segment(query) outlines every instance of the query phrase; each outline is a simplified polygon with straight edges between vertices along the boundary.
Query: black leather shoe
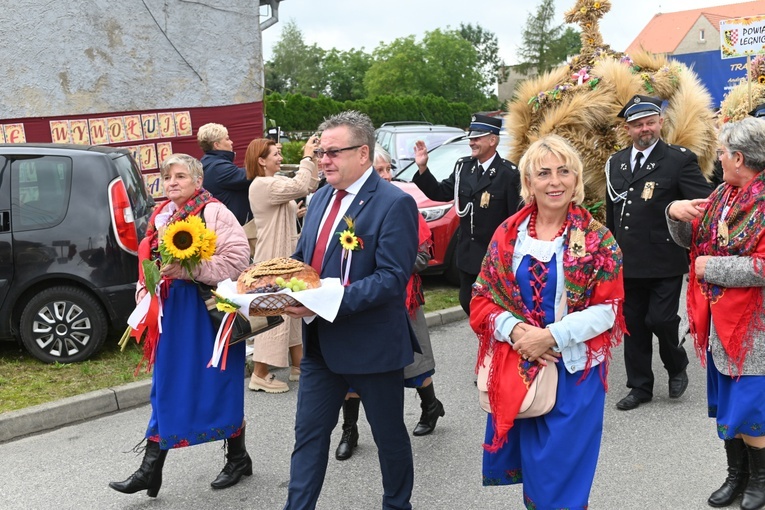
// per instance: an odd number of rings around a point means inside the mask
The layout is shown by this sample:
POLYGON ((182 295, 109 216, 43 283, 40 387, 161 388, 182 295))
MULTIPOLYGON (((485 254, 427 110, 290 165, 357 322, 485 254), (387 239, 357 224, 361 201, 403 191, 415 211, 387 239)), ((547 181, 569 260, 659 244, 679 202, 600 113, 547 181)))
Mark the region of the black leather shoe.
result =
POLYGON ((636 409, 642 403, 646 403, 651 401, 653 397, 642 397, 632 393, 630 393, 616 404, 617 409, 626 411, 636 409))
POLYGON ((688 385, 688 378, 686 370, 684 370, 669 379, 669 398, 674 399, 678 398, 682 396, 686 390, 688 385))
POLYGON ((337 447, 335 455, 337 460, 348 460, 353 454, 353 449, 357 446, 359 437, 357 426, 355 425, 344 429, 341 440, 337 447))

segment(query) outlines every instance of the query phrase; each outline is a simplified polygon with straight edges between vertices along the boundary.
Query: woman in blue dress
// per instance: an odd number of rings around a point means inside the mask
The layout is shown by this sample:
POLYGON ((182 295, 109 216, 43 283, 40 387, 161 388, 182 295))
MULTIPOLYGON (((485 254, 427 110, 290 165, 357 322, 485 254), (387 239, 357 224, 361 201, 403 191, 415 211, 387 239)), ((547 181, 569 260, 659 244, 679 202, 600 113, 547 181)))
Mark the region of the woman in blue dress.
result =
POLYGON ((477 369, 490 353, 491 358, 487 389, 491 410, 487 420, 483 464, 483 485, 523 484, 523 499, 527 509, 586 509, 597 463, 602 433, 607 371, 611 348, 621 340, 623 327, 621 253, 611 233, 580 205, 584 197, 581 160, 575 150, 561 137, 549 134, 531 145, 520 162, 522 188, 521 195, 527 206, 504 222, 494 234, 473 291, 470 321, 480 340, 477 369), (516 420, 521 404, 541 365, 557 371, 558 379, 555 404, 546 415, 516 420))
MULTIPOLYGON (((247 237, 233 214, 202 188, 203 172, 200 161, 183 154, 173 154, 162 163, 161 176, 167 201, 157 206, 139 250, 139 264, 145 260, 159 261, 158 248, 165 230, 175 222, 193 215, 198 215, 217 236, 216 246, 211 258, 198 264, 190 274, 176 262, 161 267, 161 277, 155 303, 161 307, 161 327, 148 332, 144 341, 144 358, 153 369, 150 401, 152 410, 145 436, 146 444, 142 465, 135 473, 122 482, 111 482, 108 486, 120 492, 131 494, 145 489, 150 497, 156 497, 161 485, 163 464, 168 450, 218 440, 227 440, 227 462, 211 487, 223 488, 236 484, 242 476, 252 474, 252 462, 245 448, 244 397, 245 342, 229 347, 225 370, 207 366, 212 356, 216 332, 200 293, 199 283, 213 286, 228 278, 236 279, 249 264, 249 247, 247 237)), ((141 301, 147 292, 141 265, 136 301, 141 301)))

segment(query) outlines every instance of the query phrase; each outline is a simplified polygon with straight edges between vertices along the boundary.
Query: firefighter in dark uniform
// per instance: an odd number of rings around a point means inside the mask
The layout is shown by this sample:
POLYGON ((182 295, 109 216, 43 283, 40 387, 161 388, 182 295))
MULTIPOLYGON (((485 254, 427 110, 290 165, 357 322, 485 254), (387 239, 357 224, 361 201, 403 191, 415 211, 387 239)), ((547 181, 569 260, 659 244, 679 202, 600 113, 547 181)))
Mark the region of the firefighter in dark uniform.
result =
POLYGON ((488 247, 489 242, 497 227, 506 219, 517 211, 519 203, 520 175, 516 165, 500 157, 497 151, 502 120, 475 113, 472 117, 468 135, 471 156, 459 159, 450 177, 439 183, 427 168, 428 152, 424 142, 418 141, 415 145, 415 159, 419 172, 414 177, 413 181, 429 199, 443 202, 455 200, 456 211, 460 218, 456 251, 456 263, 460 276, 459 300, 462 307, 468 315, 472 289, 488 247))
POLYGON ((669 377, 669 398, 680 398, 689 384, 686 372, 688 357, 680 342, 678 309, 683 276, 689 269, 687 252, 671 240, 665 218, 665 209, 673 200, 707 198, 712 188, 702 174, 695 154, 686 148, 667 144, 659 138, 663 122, 661 114, 662 99, 636 94, 618 115, 625 119, 625 128, 633 142, 631 146, 612 155, 606 165, 607 189, 607 226, 613 233, 623 253, 624 282, 625 292, 624 312, 628 334, 625 338, 624 352, 629 394, 616 404, 619 410, 631 410, 652 399, 654 380, 652 369, 652 336, 656 335, 659 342, 659 353, 669 377))

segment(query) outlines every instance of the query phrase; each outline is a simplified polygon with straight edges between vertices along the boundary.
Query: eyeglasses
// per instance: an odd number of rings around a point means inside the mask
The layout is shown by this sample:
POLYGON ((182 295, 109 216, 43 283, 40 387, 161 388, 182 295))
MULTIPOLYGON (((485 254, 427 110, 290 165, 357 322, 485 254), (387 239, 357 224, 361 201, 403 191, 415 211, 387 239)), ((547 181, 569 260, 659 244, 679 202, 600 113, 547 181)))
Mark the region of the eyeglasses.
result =
POLYGON ((318 159, 322 159, 326 155, 331 159, 336 158, 340 153, 345 151, 357 149, 364 145, 356 145, 358 146, 353 146, 337 149, 323 150, 325 149, 315 149, 314 154, 318 159))
POLYGON ((725 149, 718 149, 716 150, 717 158, 720 159, 723 154, 727 152, 725 149))

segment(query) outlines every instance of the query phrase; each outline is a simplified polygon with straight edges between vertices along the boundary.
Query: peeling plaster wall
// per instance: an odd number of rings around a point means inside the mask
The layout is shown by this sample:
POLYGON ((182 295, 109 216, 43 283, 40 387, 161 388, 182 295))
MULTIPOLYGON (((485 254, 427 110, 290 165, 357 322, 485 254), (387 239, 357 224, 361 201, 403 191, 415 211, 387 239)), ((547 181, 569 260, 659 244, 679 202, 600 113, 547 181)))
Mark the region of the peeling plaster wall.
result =
POLYGON ((0 118, 39 117, 117 111, 213 106, 263 101, 263 67, 257 2, 252 0, 120 0, 69 0, 65 2, 50 0, 17 0, 12 7, 0 10, 0 48, 0 74, 6 83, 0 89, 0 118))

